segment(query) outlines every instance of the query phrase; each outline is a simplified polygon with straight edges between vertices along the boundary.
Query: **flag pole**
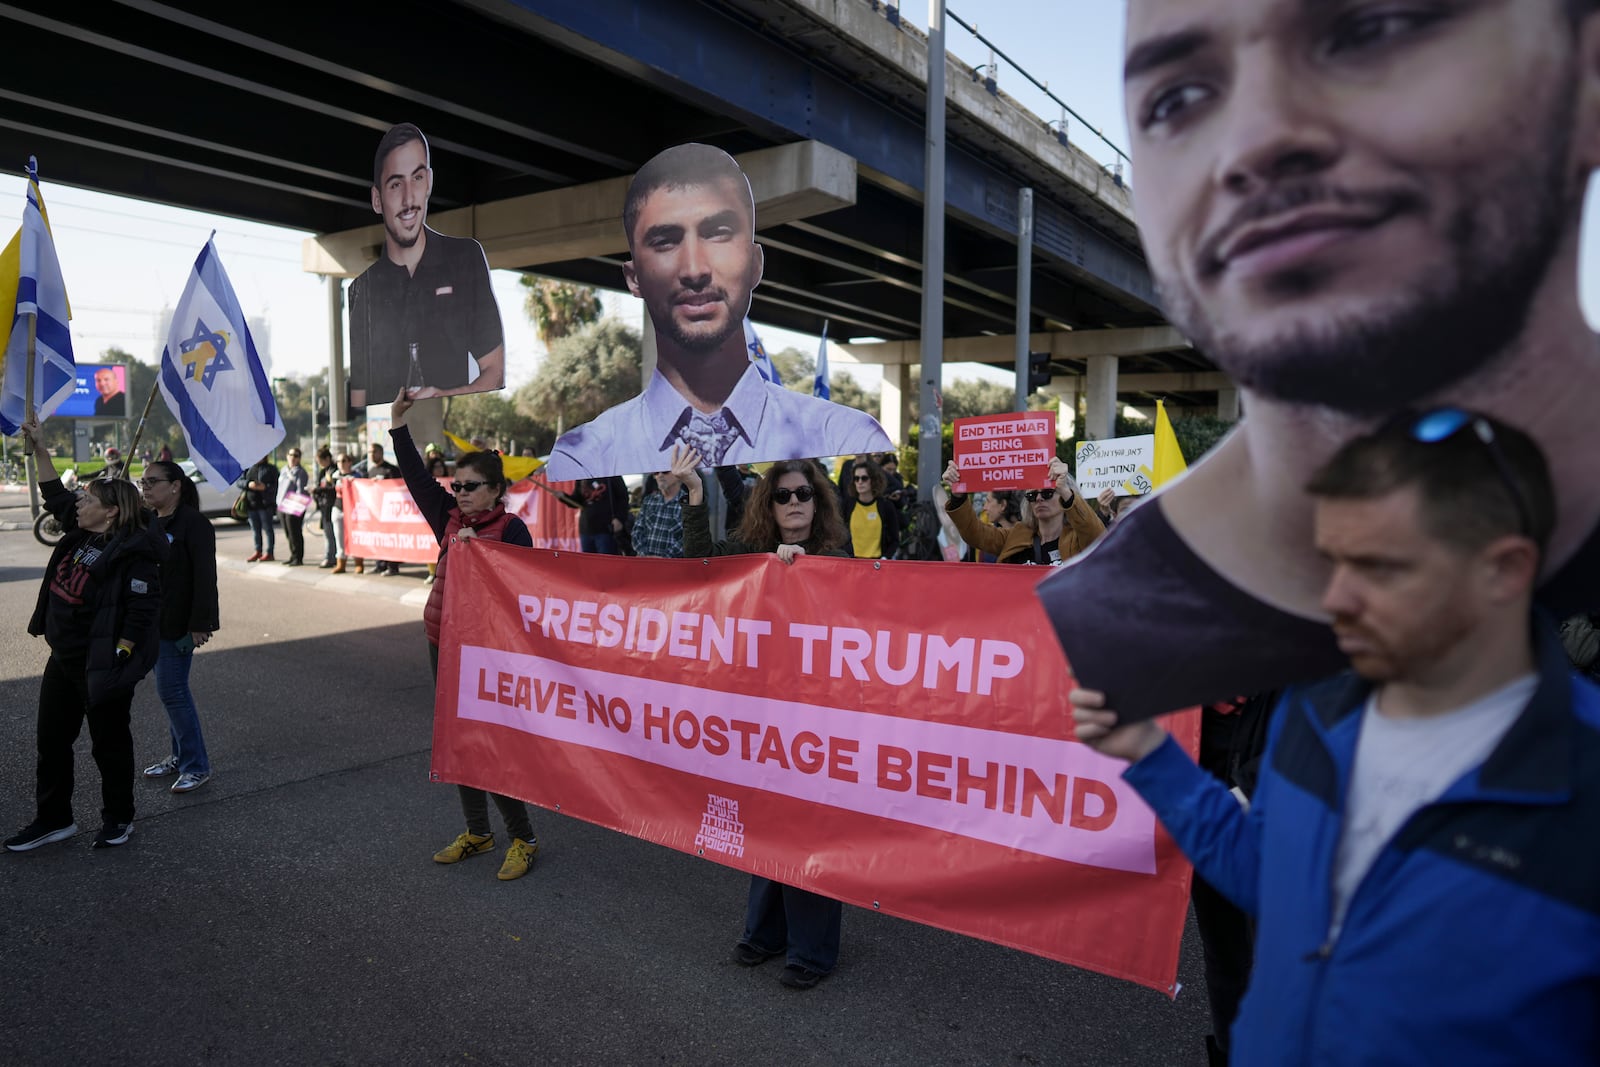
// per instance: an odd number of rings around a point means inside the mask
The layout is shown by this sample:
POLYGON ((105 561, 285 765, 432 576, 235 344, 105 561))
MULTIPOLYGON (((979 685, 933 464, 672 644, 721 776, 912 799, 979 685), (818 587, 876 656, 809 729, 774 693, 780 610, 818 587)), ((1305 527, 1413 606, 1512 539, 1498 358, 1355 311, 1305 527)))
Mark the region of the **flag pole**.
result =
MULTIPOLYGON (((28 314, 28 323, 25 374, 25 421, 31 421, 36 413, 34 396, 35 380, 35 363, 37 312, 28 314)), ((30 435, 24 433, 24 460, 28 475, 30 508, 31 515, 36 519, 40 512, 37 473, 37 462, 34 456, 33 442, 30 435)))
POLYGON ((157 378, 153 385, 150 394, 144 407, 128 450, 127 460, 124 466, 124 472, 131 482, 131 465, 137 454, 136 448, 142 435, 149 413, 160 387, 159 370, 157 378))

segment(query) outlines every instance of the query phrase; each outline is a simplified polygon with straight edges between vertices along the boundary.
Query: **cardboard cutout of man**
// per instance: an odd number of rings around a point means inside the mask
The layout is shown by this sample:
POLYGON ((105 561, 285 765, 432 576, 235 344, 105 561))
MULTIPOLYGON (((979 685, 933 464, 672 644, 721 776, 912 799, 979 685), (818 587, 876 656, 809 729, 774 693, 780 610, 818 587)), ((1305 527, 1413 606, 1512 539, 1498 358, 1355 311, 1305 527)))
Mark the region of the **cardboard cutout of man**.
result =
POLYGON ((500 389, 505 381, 503 330, 485 256, 476 240, 443 236, 425 225, 433 181, 428 144, 420 129, 407 122, 392 127, 381 139, 375 154, 371 207, 382 218, 385 232, 383 255, 352 283, 350 294, 351 371, 349 400, 354 407, 390 402, 403 385, 412 399, 500 389))
POLYGON ((1592 607, 1600 597, 1600 435, 1592 400, 1600 391, 1600 349, 1580 310, 1577 282, 1581 214, 1589 177, 1600 162, 1600 9, 1595 0, 1531 0, 1368 8, 1307 4, 1299 0, 1129 0, 1125 80, 1139 225, 1170 320, 1244 388, 1245 421, 1222 445, 1079 560, 1042 583, 1039 592, 1076 674, 1126 716, 1135 718, 1332 673, 1344 663, 1318 599, 1330 569, 1312 546, 1312 505, 1300 487, 1345 442, 1402 409, 1452 405, 1481 409, 1532 434, 1549 458, 1560 494, 1560 519, 1542 572, 1543 600, 1558 611, 1592 607))
POLYGON ((887 450, 893 446, 877 421, 863 412, 767 383, 752 364, 742 330, 754 290, 762 279, 763 251, 754 239, 754 198, 747 178, 731 155, 710 146, 687 143, 664 151, 645 163, 629 186, 623 217, 631 257, 623 270, 628 289, 644 301, 656 331, 658 364, 643 393, 560 437, 545 472, 556 481, 658 471, 669 467, 673 445, 688 445, 713 466, 887 450))
POLYGON ((126 395, 119 381, 118 368, 110 367, 100 367, 95 370, 94 381, 97 394, 94 407, 94 415, 98 417, 122 417, 126 415, 126 395))

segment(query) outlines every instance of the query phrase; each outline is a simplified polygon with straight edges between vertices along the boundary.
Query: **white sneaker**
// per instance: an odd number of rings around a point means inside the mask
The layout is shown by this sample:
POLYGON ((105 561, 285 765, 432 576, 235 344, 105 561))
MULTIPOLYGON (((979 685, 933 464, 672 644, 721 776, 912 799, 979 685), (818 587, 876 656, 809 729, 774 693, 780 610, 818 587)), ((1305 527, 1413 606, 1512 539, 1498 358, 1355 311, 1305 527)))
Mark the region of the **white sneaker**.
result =
POLYGON ((171 788, 170 792, 177 794, 191 791, 198 788, 208 782, 211 777, 211 773, 195 773, 190 772, 181 774, 171 788))
POLYGON ((175 756, 170 756, 160 762, 144 769, 143 776, 147 778, 158 778, 167 776, 177 773, 179 759, 175 756))

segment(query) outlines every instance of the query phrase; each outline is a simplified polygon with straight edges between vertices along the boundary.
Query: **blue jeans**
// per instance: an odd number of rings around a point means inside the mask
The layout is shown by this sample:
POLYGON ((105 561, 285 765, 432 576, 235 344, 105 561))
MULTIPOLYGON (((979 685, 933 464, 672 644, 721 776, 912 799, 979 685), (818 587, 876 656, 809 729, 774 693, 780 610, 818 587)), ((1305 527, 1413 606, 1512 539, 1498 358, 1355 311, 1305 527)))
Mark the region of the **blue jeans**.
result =
POLYGON ((193 656, 192 650, 187 653, 179 651, 176 641, 162 639, 159 644, 159 655, 155 668, 157 692, 168 714, 173 756, 177 756, 179 773, 209 774, 211 770, 194 701, 188 684, 193 656))
POLYGON ((255 551, 259 553, 264 552, 269 555, 274 553, 276 523, 276 510, 250 508, 247 513, 248 521, 252 531, 255 551), (265 536, 265 547, 263 550, 263 532, 265 536))
POLYGON ((596 534, 580 534, 581 551, 585 553, 612 554, 621 554, 614 535, 609 532, 596 534))
POLYGON ((786 962, 825 974, 833 972, 839 955, 843 905, 839 901, 753 875, 750 889, 745 930, 742 942, 765 952, 786 951, 786 962))

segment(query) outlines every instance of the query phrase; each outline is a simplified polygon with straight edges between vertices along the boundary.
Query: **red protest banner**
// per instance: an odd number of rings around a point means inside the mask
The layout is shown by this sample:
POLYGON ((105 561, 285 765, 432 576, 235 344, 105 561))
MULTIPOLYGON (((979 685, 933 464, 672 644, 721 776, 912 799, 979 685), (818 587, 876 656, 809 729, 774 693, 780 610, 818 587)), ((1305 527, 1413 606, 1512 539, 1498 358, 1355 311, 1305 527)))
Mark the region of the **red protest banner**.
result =
MULTIPOLYGON (((346 553, 353 557, 412 563, 432 563, 438 557, 438 545, 432 531, 418 511, 402 479, 351 479, 339 482, 345 526, 346 553)), ((579 551, 578 511, 560 503, 548 489, 571 492, 574 483, 557 483, 541 489, 530 477, 512 485, 506 495, 507 510, 521 517, 529 529, 535 547, 579 551)))
POLYGON ((1047 472, 1050 460, 1056 457, 1055 412, 1046 411, 1021 414, 1005 414, 956 419, 953 424, 953 458, 960 477, 952 491, 963 494, 981 491, 1047 488, 1052 484, 1047 472))
MULTIPOLYGON (((434 778, 508 794, 629 834, 865 907, 968 934, 1172 992, 1187 902, 1189 869, 1150 812, 1120 778, 1121 766, 1073 740, 1066 696, 1072 680, 1023 568, 960 568, 938 563, 857 561, 806 556, 789 568, 768 554, 701 560, 646 560, 532 551, 474 541, 454 548, 444 612, 432 770, 434 778), (932 603, 963 604, 962 612, 929 614, 932 603)), ((1175 717, 1174 732, 1194 752, 1198 716, 1175 717)))

